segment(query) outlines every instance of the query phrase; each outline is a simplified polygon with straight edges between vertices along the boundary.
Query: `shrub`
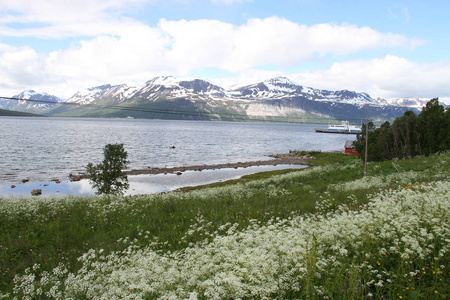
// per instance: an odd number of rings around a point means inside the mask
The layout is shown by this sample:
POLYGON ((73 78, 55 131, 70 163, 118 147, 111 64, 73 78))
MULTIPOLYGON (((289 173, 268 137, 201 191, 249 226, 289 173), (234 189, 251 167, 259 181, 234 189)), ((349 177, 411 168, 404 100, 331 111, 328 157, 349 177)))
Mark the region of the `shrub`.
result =
POLYGON ((127 160, 128 154, 124 149, 123 144, 107 144, 104 148, 104 159, 102 163, 95 165, 89 163, 86 168, 89 179, 93 187, 97 189, 97 194, 122 194, 129 186, 127 175, 122 171, 126 167, 128 162, 127 160))

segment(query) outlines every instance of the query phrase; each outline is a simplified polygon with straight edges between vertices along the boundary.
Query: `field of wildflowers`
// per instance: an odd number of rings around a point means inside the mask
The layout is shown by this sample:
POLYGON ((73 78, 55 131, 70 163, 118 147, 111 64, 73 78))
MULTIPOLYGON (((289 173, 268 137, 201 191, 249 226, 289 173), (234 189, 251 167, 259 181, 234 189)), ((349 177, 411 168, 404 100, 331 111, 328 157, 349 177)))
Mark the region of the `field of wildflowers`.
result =
POLYGON ((0 298, 13 299, 302 299, 450 299, 450 171, 450 152, 434 156, 370 164, 368 177, 362 178, 362 165, 359 160, 324 165, 290 172, 240 184, 195 190, 190 192, 128 197, 106 197, 20 200, 0 199, 1 292, 0 298))

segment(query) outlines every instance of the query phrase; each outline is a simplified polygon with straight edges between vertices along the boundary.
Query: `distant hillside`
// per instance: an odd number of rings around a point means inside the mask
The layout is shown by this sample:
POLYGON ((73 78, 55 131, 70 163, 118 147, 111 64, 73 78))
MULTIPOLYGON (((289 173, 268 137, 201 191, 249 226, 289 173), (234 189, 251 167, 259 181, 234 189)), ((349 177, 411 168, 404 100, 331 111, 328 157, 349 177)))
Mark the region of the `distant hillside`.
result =
POLYGON ((22 112, 8 110, 0 109, 0 116, 25 116, 32 117, 41 116, 42 118, 42 115, 35 114, 22 112))

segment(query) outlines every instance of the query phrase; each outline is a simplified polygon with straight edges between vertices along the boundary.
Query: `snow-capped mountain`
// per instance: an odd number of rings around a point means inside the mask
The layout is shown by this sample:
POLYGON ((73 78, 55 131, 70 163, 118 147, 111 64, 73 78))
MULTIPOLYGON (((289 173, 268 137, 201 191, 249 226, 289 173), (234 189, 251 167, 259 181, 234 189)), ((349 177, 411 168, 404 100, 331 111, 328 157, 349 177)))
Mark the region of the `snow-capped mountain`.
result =
POLYGON ((358 93, 346 90, 336 91, 321 90, 302 86, 296 84, 287 78, 283 77, 277 77, 259 83, 241 87, 231 91, 232 95, 238 98, 255 99, 280 99, 290 97, 303 97, 308 100, 347 103, 359 105, 370 104, 374 104, 373 100, 367 93, 358 93))
POLYGON ((226 93, 224 89, 208 81, 199 79, 189 80, 191 81, 184 80, 180 81, 171 76, 166 76, 164 77, 157 77, 145 83, 142 87, 138 88, 134 97, 142 99, 147 99, 150 101, 155 101, 159 99, 174 99, 184 97, 190 98, 192 100, 199 98, 221 98, 226 97, 226 93))
POLYGON ((384 100, 379 98, 373 99, 368 94, 347 90, 331 91, 312 88, 299 85, 284 77, 272 78, 258 83, 226 89, 215 84, 210 81, 201 79, 179 80, 170 76, 161 76, 152 79, 139 86, 107 84, 79 91, 60 105, 48 110, 48 115, 103 117, 122 117, 176 119, 227 120, 253 120, 257 119, 290 121, 295 122, 313 122, 323 119, 362 119, 368 117, 377 121, 391 120, 402 115, 407 110, 412 109, 417 112, 426 104, 427 99, 416 98, 384 100))
POLYGON ((397 98, 387 99, 377 98, 375 99, 374 99, 377 104, 384 105, 398 106, 403 107, 407 107, 419 109, 422 109, 430 99, 426 98, 397 98))
POLYGON ((63 99, 57 97, 46 93, 40 93, 33 90, 26 90, 14 96, 13 95, 12 99, 0 99, 0 108, 10 110, 26 112, 33 112, 38 113, 45 112, 59 105, 59 103, 63 101, 63 99))
POLYGON ((70 105, 62 106, 53 110, 50 114, 59 115, 132 117, 145 118, 186 119, 243 120, 262 119, 266 120, 285 119, 296 122, 313 122, 318 120, 331 118, 350 119, 370 117, 377 120, 392 119, 403 114, 409 108, 398 103, 392 104, 387 101, 373 99, 367 94, 347 90, 333 91, 316 89, 299 85, 284 77, 276 77, 258 83, 227 89, 219 86, 209 81, 200 79, 186 80, 178 80, 172 76, 155 77, 140 86, 118 85, 114 86, 104 85, 80 91, 65 102, 69 104, 77 104, 77 106, 70 105))
POLYGON ((190 98, 188 100, 224 100, 228 101, 245 100, 256 100, 279 99, 291 97, 303 97, 308 100, 346 103, 357 104, 376 104, 368 94, 364 93, 358 93, 346 90, 338 91, 331 91, 315 89, 298 85, 284 77, 273 78, 256 84, 248 85, 227 90, 206 80, 196 79, 188 81, 186 80, 177 80, 173 77, 158 77, 146 82, 142 87, 132 87, 125 85, 115 86, 105 85, 98 87, 88 89, 77 93, 66 101, 78 103, 82 105, 90 103, 101 98, 108 97, 115 99, 135 98, 146 99, 149 101, 154 101, 160 99, 174 99, 182 97, 190 98))

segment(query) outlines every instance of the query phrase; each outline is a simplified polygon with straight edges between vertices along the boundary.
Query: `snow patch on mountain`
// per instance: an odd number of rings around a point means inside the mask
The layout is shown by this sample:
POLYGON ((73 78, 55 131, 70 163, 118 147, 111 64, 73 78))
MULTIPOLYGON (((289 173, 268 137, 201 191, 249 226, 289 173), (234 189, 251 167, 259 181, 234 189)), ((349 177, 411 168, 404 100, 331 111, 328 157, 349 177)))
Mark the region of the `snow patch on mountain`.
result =
POLYGON ((99 86, 90 88, 82 90, 78 92, 74 95, 65 101, 67 103, 76 103, 80 105, 86 105, 98 99, 106 91, 111 88, 111 84, 107 84, 99 86))
POLYGON ((116 104, 121 103, 129 99, 137 92, 138 88, 136 87, 132 87, 125 84, 120 85, 114 86, 109 89, 105 90, 101 95, 103 96, 101 97, 107 97, 116 104))

